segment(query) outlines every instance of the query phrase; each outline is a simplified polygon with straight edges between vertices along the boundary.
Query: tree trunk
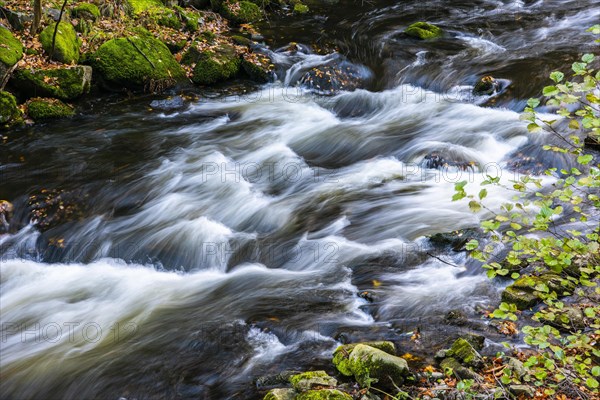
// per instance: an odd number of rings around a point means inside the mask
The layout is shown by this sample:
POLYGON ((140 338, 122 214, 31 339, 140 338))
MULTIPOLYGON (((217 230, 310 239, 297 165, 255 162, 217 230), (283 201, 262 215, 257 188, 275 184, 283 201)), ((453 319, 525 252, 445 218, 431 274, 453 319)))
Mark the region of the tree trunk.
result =
POLYGON ((30 33, 32 36, 36 35, 40 27, 42 16, 42 6, 41 1, 43 0, 34 0, 34 17, 31 28, 30 33))

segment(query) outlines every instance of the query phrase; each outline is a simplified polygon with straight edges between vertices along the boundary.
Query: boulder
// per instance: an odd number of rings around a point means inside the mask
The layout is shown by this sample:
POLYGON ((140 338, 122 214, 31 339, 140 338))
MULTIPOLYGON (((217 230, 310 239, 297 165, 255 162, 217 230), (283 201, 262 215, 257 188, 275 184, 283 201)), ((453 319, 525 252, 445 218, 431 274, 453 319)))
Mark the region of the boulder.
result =
POLYGON ((59 118, 65 118, 74 115, 74 109, 70 106, 57 99, 47 98, 35 98, 30 100, 26 103, 27 111, 27 115, 35 121, 40 121, 59 118))
POLYGON ((126 0, 127 3, 131 11, 134 15, 138 15, 149 10, 153 8, 162 8, 164 7, 163 3, 159 0, 126 0))
POLYGON ((535 389, 527 385, 519 384, 512 384, 508 386, 508 388, 509 392, 519 399, 526 398, 533 398, 535 394, 535 389))
POLYGON ((466 339, 460 338, 455 341, 451 347, 446 353, 446 357, 451 357, 459 361, 464 365, 478 367, 483 364, 483 359, 470 343, 466 339))
POLYGON ((294 375, 289 378, 289 382, 291 383, 295 390, 301 392, 305 391, 310 390, 316 387, 327 386, 331 386, 333 387, 337 385, 337 380, 331 377, 324 371, 310 371, 294 375))
POLYGON ((14 209, 13 204, 5 200, 0 200, 0 228, 2 228, 5 232, 9 232, 10 225, 8 221, 14 209))
POLYGON ((319 390, 312 390, 301 393, 296 397, 296 400, 352 400, 353 398, 352 396, 346 393, 336 389, 323 389, 319 390))
POLYGON ((354 375, 350 366, 349 357, 351 353, 358 344, 366 345, 380 350, 392 355, 395 355, 395 347, 393 343, 388 341, 380 341, 376 342, 366 342, 342 345, 337 347, 333 354, 333 363, 341 374, 348 376, 354 375))
POLYGON ((20 110, 17 105, 16 99, 11 93, 4 91, 0 91, 0 130, 4 129, 8 129, 20 124, 23 122, 22 115, 20 110))
POLYGON ((242 68, 251 79, 258 82, 265 83, 272 80, 274 77, 274 66, 269 57, 263 54, 257 53, 244 53, 241 62, 242 68))
POLYGON ((76 18, 84 19, 90 21, 95 21, 100 19, 100 13, 99 9, 95 4, 89 3, 80 3, 71 10, 71 15, 76 18))
POLYGON ((500 87, 499 83, 496 79, 491 76, 484 76, 475 84, 472 93, 477 96, 491 95, 498 91, 500 87))
POLYGON ((255 22, 262 18, 262 11, 257 5, 249 1, 241 0, 243 1, 227 0, 222 3, 220 10, 221 15, 230 21, 237 24, 255 22))
POLYGON ((16 38, 12 34, 9 30, 0 26, 0 88, 3 84, 16 63, 23 57, 23 44, 16 38))
POLYGON ((349 355, 349 367, 358 383, 363 387, 367 387, 376 382, 377 386, 390 387, 401 384, 410 374, 407 362, 403 359, 395 356, 373 347, 362 344, 357 344, 349 355))
POLYGON ((365 66, 351 63, 342 58, 338 58, 331 61, 327 64, 311 68, 310 70, 305 72, 303 76, 299 79, 299 84, 320 95, 334 95, 341 91, 352 91, 357 89, 366 87, 372 81, 373 75, 372 71, 365 66))
POLYGON ((296 393, 294 389, 279 388, 277 389, 273 389, 268 392, 267 393, 263 399, 264 400, 294 400, 296 397, 296 393))
POLYGON ((241 59, 234 46, 224 43, 213 50, 199 51, 196 46, 192 46, 184 55, 182 59, 183 64, 193 65, 193 70, 192 81, 197 84, 204 85, 208 85, 227 80, 236 76, 240 71, 241 63, 241 59))
POLYGON ((25 27, 25 23, 32 21, 33 17, 32 14, 29 14, 12 10, 2 7, 0 7, 0 18, 4 17, 8 22, 13 29, 19 31, 23 31, 25 27))
POLYGON ((164 44, 147 33, 143 33, 139 35, 113 39, 106 42, 98 49, 91 61, 95 71, 100 75, 105 85, 134 90, 160 91, 173 86, 178 82, 185 80, 185 73, 168 49, 164 44))
MULTIPOLYGON (((54 51, 52 58, 57 61, 67 64, 77 63, 79 61, 80 53, 80 41, 73 26, 67 22, 59 22, 56 37, 54 51)), ((45 52, 49 55, 52 51, 52 45, 54 32, 56 24, 55 22, 44 29, 40 34, 40 41, 45 52)))
POLYGON ((19 91, 20 95, 27 98, 32 97, 53 97, 65 100, 70 100, 89 93, 91 85, 92 73, 92 68, 89 66, 74 66, 70 67, 62 67, 51 69, 41 69, 37 70, 25 69, 16 70, 11 81, 14 82, 19 91))
POLYGON ((461 379, 476 379, 478 380, 483 379, 481 376, 470 369, 462 365, 459 361, 452 357, 448 357, 441 362, 440 366, 448 375, 451 370, 453 375, 461 379))
POLYGON ((503 291, 501 297, 504 302, 515 304, 519 310, 524 310, 534 306, 542 301, 541 294, 536 288, 541 289, 540 285, 545 286, 551 291, 555 291, 560 297, 566 293, 570 293, 574 288, 574 284, 569 281, 564 283, 559 275, 551 273, 547 273, 540 276, 525 275, 516 280, 503 291))
POLYGON ((435 25, 425 22, 417 22, 410 25, 404 32, 409 36, 424 40, 427 39, 435 39, 441 37, 443 34, 443 30, 435 25))

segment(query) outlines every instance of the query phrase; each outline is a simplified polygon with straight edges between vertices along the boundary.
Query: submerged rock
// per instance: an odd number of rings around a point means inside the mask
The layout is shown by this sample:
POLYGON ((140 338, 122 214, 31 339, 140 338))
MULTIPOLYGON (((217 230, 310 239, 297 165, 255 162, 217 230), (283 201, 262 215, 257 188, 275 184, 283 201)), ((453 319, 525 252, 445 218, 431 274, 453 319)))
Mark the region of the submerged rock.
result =
POLYGON ((472 161, 459 161, 447 159, 442 155, 437 150, 426 155, 423 160, 424 166, 425 168, 436 169, 442 169, 452 167, 456 168, 463 171, 474 171, 478 167, 476 162, 472 161))
POLYGON ((0 130, 4 129, 8 129, 20 124, 23 122, 22 114, 17 104, 15 97, 11 93, 4 91, 0 91, 0 130))
POLYGON ((94 70, 98 72, 105 84, 120 88, 126 88, 134 90, 144 90, 150 92, 159 92, 174 85, 179 82, 185 80, 185 73, 168 49, 163 43, 143 31, 140 35, 120 38, 109 40, 100 47, 92 59, 94 70))
MULTIPOLYGON (((77 63, 79 61, 81 44, 74 28, 69 22, 58 22, 58 28, 55 41, 54 52, 51 56, 54 60, 67 64, 77 63)), ((49 55, 52 51, 53 36, 56 24, 55 22, 47 27, 41 32, 39 37, 44 51, 49 55)))
POLYGON ((92 68, 89 66, 74 66, 51 69, 43 69, 37 70, 25 69, 17 70, 11 80, 19 91, 20 96, 27 97, 53 97, 65 100, 70 100, 89 93, 91 85, 92 73, 92 68))
POLYGON ((312 371, 306 372, 291 376, 289 379, 289 381, 296 390, 300 392, 310 390, 316 387, 327 386, 332 386, 332 387, 337 385, 337 381, 335 378, 331 377, 324 371, 312 371))
POLYGON ((1 26, 0 27, 0 88, 8 77, 9 73, 15 65, 23 56, 23 44, 16 38, 12 34, 9 30, 1 26))
POLYGON ((433 39, 441 37, 443 34, 443 30, 435 25, 425 22, 417 22, 410 25, 404 32, 408 35, 416 38, 423 39, 433 39))
POLYGON ((8 232, 9 228, 9 222, 8 222, 13 211, 13 204, 5 200, 0 200, 0 228, 3 228, 5 232, 8 232))
POLYGON ((39 121, 51 119, 64 118, 74 115, 74 108, 57 99, 49 98, 33 98, 26 103, 27 111, 27 115, 35 121, 39 121))
POLYGON ((45 231, 67 222, 79 219, 83 216, 82 205, 82 197, 79 193, 53 189, 49 190, 44 189, 30 196, 28 202, 29 216, 30 222, 38 227, 41 231, 45 231))
POLYGON ((380 341, 376 342, 366 342, 342 345, 335 350, 333 354, 333 363, 341 374, 348 376, 352 376, 353 372, 351 368, 349 359, 350 355, 356 346, 360 344, 372 347, 380 350, 392 355, 395 355, 395 347, 393 343, 388 341, 380 341))
POLYGON ((352 91, 361 88, 365 88, 372 81, 373 75, 370 69, 365 66, 351 63, 343 59, 335 59, 326 64, 315 67, 304 73, 299 81, 300 85, 304 86, 318 94, 325 95, 334 95, 341 91, 352 91))
POLYGON ((176 96, 161 100, 155 100, 150 103, 150 108, 166 111, 170 111, 174 110, 179 109, 185 106, 185 102, 182 96, 176 96))

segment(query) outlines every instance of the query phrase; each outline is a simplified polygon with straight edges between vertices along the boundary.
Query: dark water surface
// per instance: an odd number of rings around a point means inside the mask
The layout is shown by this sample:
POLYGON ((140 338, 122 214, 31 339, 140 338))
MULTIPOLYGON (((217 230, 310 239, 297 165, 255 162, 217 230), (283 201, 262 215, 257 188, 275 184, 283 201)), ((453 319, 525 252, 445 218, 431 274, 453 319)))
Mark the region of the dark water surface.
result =
MULTIPOLYGON (((585 29, 598 21, 599 1, 409 1, 381 1, 311 4, 311 15, 273 18, 260 28, 273 51, 291 41, 323 49, 337 49, 349 60, 373 71, 368 89, 321 97, 293 87, 304 70, 329 60, 325 54, 274 52, 281 82, 254 89, 241 81, 212 93, 206 92, 177 110, 164 111, 148 108, 153 98, 130 100, 112 97, 85 104, 86 113, 71 120, 36 126, 11 137, 2 145, 0 198, 12 201, 16 209, 9 234, 0 235, 2 340, 0 397, 10 399, 60 398, 157 399, 167 398, 250 399, 262 397, 253 380, 286 369, 327 368, 331 351, 342 341, 391 338, 405 351, 429 357, 462 329, 444 325, 446 312, 458 308, 470 317, 470 327, 488 335, 490 352, 495 349, 493 330, 480 321, 477 309, 493 303, 503 282, 491 282, 460 253, 433 244, 423 236, 478 225, 478 216, 470 213, 464 203, 451 201, 454 183, 467 178, 474 193, 485 171, 429 170, 420 167, 424 156, 435 150, 452 159, 474 161, 501 174, 503 182, 515 177, 505 166, 510 154, 526 145, 530 156, 541 157, 540 143, 551 139, 528 134, 518 115, 528 97, 539 93, 552 69, 566 69, 592 42, 585 29), (39 199, 60 195, 77 219, 45 228, 29 223, 27 199, 34 194, 39 199), (416 20, 428 20, 446 29, 444 39, 422 42, 403 35, 403 29, 416 20), (470 95, 475 80, 488 73, 503 81, 506 90, 493 98, 470 95), (409 338, 416 327, 422 328, 423 342, 415 345, 409 338), (369 291, 368 301, 357 294, 369 291)), ((506 192, 490 189, 489 205, 492 210, 510 197, 506 192)))

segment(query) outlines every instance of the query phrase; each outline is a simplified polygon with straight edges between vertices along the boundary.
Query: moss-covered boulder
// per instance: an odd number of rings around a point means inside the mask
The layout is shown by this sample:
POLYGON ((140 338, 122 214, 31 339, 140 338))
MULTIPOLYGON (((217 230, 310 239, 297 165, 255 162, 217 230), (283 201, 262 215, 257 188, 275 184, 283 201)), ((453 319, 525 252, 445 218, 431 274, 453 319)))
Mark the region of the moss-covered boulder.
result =
POLYGON ((15 97, 11 93, 4 91, 0 91, 0 130, 4 129, 8 129, 20 124, 23 122, 21 110, 18 107, 15 97))
POLYGON ((472 93, 477 96, 484 96, 484 95, 488 96, 493 94, 499 90, 500 85, 498 81, 494 77, 490 76, 484 76, 475 83, 472 93))
POLYGON ((395 355, 395 347, 393 343, 388 341, 379 341, 375 342, 366 342, 342 345, 337 347, 333 354, 333 363, 341 374, 348 376, 352 376, 353 374, 349 359, 351 353, 358 344, 366 345, 380 350, 392 355, 395 355))
POLYGON ((57 99, 45 98, 35 98, 30 100, 26 103, 27 111, 27 115, 35 121, 41 121, 50 119, 65 118, 74 115, 74 108, 57 99))
POLYGON ((296 397, 296 400, 351 400, 354 398, 347 393, 341 391, 336 389, 323 389, 319 390, 312 390, 301 393, 296 397))
POLYGON ((94 67, 94 71, 99 75, 107 86, 121 88, 125 87, 134 90, 159 91, 173 86, 178 82, 185 80, 185 73, 165 44, 148 34, 139 34, 141 35, 109 40, 100 47, 90 61, 94 67))
POLYGON ((11 81, 18 89, 21 96, 26 98, 33 97, 53 97, 65 100, 70 100, 89 93, 91 85, 92 73, 92 68, 89 66, 74 66, 42 70, 20 69, 15 72, 11 81))
POLYGON ((138 15, 149 10, 153 8, 160 8, 164 7, 163 3, 159 0, 126 0, 129 7, 133 15, 138 15))
POLYGON ((478 367, 482 365, 483 361, 482 357, 479 354, 469 342, 462 338, 458 338, 453 344, 450 349, 446 352, 446 356, 454 358, 460 362, 464 365, 478 367))
POLYGON ((242 68, 251 79, 258 82, 265 83, 273 79, 274 75, 274 65, 269 57, 263 54, 257 53, 243 53, 241 64, 242 68))
POLYGON ((309 12, 309 7, 306 5, 301 3, 297 3, 295 4, 294 5, 293 12, 297 14, 305 14, 309 12))
POLYGON ((232 22, 237 23, 243 23, 256 22, 262 18, 262 11, 257 5, 249 1, 241 0, 243 1, 228 0, 222 3, 220 10, 221 15, 232 22))
POLYGON ((377 386, 391 387, 402 383, 406 377, 410 376, 410 372, 406 360, 395 356, 373 347, 362 344, 357 344, 350 354, 348 366, 354 377, 361 386, 366 387, 376 383, 377 386))
MULTIPOLYGON (((54 60, 67 64, 77 63, 79 61, 80 53, 80 41, 74 28, 69 22, 59 22, 56 37, 54 49, 52 56, 54 60)), ((45 52, 48 54, 52 53, 52 45, 54 32, 56 24, 55 22, 44 29, 40 35, 40 41, 45 52)))
POLYGON ((182 63, 193 66, 193 70, 192 81, 197 84, 204 85, 209 85, 218 82, 227 80, 237 76, 240 71, 241 65, 241 58, 234 46, 227 44, 222 44, 214 50, 204 51, 199 51, 194 45, 183 55, 182 63))
POLYGON ((443 30, 435 25, 425 22, 417 22, 410 25, 404 32, 409 36, 425 40, 428 39, 435 39, 441 37, 443 34, 443 30))
POLYGON ((99 9, 95 4, 89 3, 80 3, 74 7, 71 11, 72 16, 76 18, 84 19, 90 21, 97 21, 100 17, 100 13, 99 9))
POLYGON ((320 370, 321 371, 312 371, 304 372, 299 374, 293 375, 289 378, 289 381, 296 390, 300 392, 310 390, 316 387, 321 386, 337 386, 337 381, 335 378, 331 377, 324 371, 320 370))
POLYGON ((262 400, 295 400, 297 392, 293 389, 281 388, 276 388, 278 389, 273 389, 268 392, 262 400))
POLYGON ((562 296, 570 294, 574 289, 574 284, 561 278, 558 274, 549 273, 538 276, 525 275, 516 280, 503 291, 501 297, 504 302, 515 304, 519 310, 524 310, 534 306, 542 301, 542 293, 548 291, 552 291, 556 292, 558 296, 562 296))
POLYGON ((3 83, 9 72, 12 68, 23 56, 23 44, 16 38, 12 34, 9 30, 1 26, 0 27, 0 85, 3 83))

